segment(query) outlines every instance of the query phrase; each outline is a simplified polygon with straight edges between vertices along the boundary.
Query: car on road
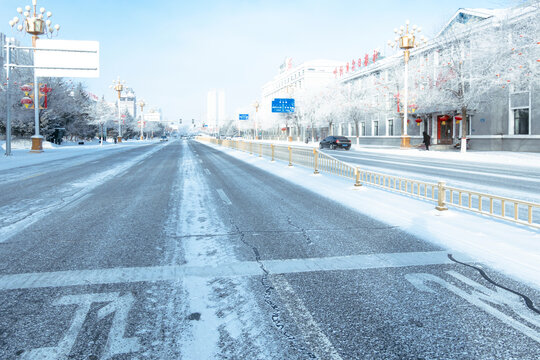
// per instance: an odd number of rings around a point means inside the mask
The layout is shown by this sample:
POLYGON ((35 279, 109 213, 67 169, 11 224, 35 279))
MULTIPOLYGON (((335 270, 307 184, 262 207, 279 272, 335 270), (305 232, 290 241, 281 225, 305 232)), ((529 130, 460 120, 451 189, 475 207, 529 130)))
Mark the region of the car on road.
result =
POLYGON ((320 141, 319 146, 320 149, 328 148, 332 150, 339 148, 345 149, 346 150, 350 150, 351 146, 351 141, 347 138, 343 136, 329 136, 320 141))
POLYGON ((160 141, 168 141, 168 137, 164 135, 162 137, 161 135, 160 141))

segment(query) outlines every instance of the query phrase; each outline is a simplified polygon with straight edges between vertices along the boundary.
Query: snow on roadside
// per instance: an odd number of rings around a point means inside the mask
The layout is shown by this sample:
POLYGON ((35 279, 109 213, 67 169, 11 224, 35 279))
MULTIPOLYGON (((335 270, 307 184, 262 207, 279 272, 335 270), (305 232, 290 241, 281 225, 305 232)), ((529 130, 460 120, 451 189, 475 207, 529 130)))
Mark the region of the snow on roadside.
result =
POLYGON ((424 240, 441 246, 450 252, 454 251, 464 253, 476 260, 540 290, 540 231, 534 229, 455 209, 442 212, 435 210, 435 204, 367 186, 355 189, 350 180, 324 174, 314 176, 311 169, 298 166, 289 168, 285 162, 260 161, 257 157, 238 151, 202 142, 202 144, 216 148, 228 154, 321 195, 327 197, 380 221, 395 226, 424 240))
POLYGON ((5 141, 0 142, 2 150, 2 156, 0 156, 0 171, 25 166, 34 165, 56 160, 65 159, 76 156, 101 152, 104 151, 123 151, 134 147, 143 146, 155 143, 155 141, 128 141, 120 144, 108 143, 104 143, 103 146, 96 142, 79 145, 75 143, 59 146, 48 142, 44 142, 44 152, 40 153, 33 153, 29 152, 31 145, 23 140, 12 143, 12 156, 5 156, 5 141))

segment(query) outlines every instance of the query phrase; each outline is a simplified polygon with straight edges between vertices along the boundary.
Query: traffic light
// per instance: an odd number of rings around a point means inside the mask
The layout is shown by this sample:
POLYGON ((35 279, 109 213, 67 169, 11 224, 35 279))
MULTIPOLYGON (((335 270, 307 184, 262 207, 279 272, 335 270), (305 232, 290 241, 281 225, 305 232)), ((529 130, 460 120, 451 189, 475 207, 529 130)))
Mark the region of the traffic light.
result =
POLYGON ((179 119, 179 124, 182 124, 182 119, 179 119))
POLYGON ((192 124, 194 124, 194 119, 192 119, 192 124))

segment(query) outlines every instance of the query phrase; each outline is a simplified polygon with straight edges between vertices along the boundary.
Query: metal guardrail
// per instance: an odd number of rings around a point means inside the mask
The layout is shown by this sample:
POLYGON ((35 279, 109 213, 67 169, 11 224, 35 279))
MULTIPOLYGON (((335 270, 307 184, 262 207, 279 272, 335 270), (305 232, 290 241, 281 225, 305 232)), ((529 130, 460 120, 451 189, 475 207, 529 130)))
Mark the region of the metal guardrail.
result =
POLYGON ((323 172, 355 180, 354 186, 360 186, 366 184, 410 196, 437 203, 436 209, 441 211, 447 210, 449 206, 516 223, 540 229, 540 204, 536 203, 447 186, 445 182, 432 183, 415 180, 364 170, 335 158, 314 148, 296 147, 247 141, 225 140, 202 137, 198 137, 197 140, 206 141, 218 145, 250 153, 257 156, 286 161, 290 167, 295 164, 313 168, 315 174, 323 172))

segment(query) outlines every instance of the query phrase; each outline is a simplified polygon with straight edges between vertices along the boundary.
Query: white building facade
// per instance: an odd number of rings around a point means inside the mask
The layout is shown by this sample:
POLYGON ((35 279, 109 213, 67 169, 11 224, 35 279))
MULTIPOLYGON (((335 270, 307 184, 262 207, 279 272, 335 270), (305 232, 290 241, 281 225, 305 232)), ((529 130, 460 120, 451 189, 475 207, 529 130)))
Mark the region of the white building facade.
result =
POLYGON ((280 134, 281 129, 287 129, 286 132, 292 136, 291 131, 297 136, 304 136, 305 130, 293 125, 294 122, 298 123, 298 118, 293 114, 285 115, 277 113, 272 113, 272 101, 277 98, 294 98, 297 110, 302 107, 301 97, 307 92, 312 92, 323 88, 335 80, 335 69, 343 65, 343 61, 325 60, 317 60, 307 61, 296 66, 294 66, 291 58, 287 58, 284 63, 280 66, 279 73, 270 81, 263 85, 260 104, 257 114, 253 111, 253 120, 257 122, 256 127, 274 135, 280 134))
POLYGON ((124 95, 121 95, 120 99, 118 104, 120 112, 123 116, 127 112, 132 118, 137 119, 137 99, 134 91, 130 88, 125 88, 124 95))
MULTIPOLYGON (((470 148, 478 150, 540 151, 540 89, 539 64, 540 8, 532 6, 522 6, 510 9, 459 9, 436 36, 425 46, 412 50, 409 65, 407 122, 405 126, 413 146, 421 143, 423 130, 429 134, 434 144, 450 146, 457 144, 463 133, 470 139, 470 148), (462 121, 464 109, 467 121, 462 121)), ((361 105, 357 119, 343 116, 336 120, 334 133, 339 132, 346 136, 359 137, 359 143, 369 145, 390 145, 399 146, 404 124, 403 110, 398 101, 403 98, 404 69, 403 52, 399 51, 395 55, 363 69, 346 75, 338 80, 339 85, 353 87, 357 92, 356 103, 361 105)))

